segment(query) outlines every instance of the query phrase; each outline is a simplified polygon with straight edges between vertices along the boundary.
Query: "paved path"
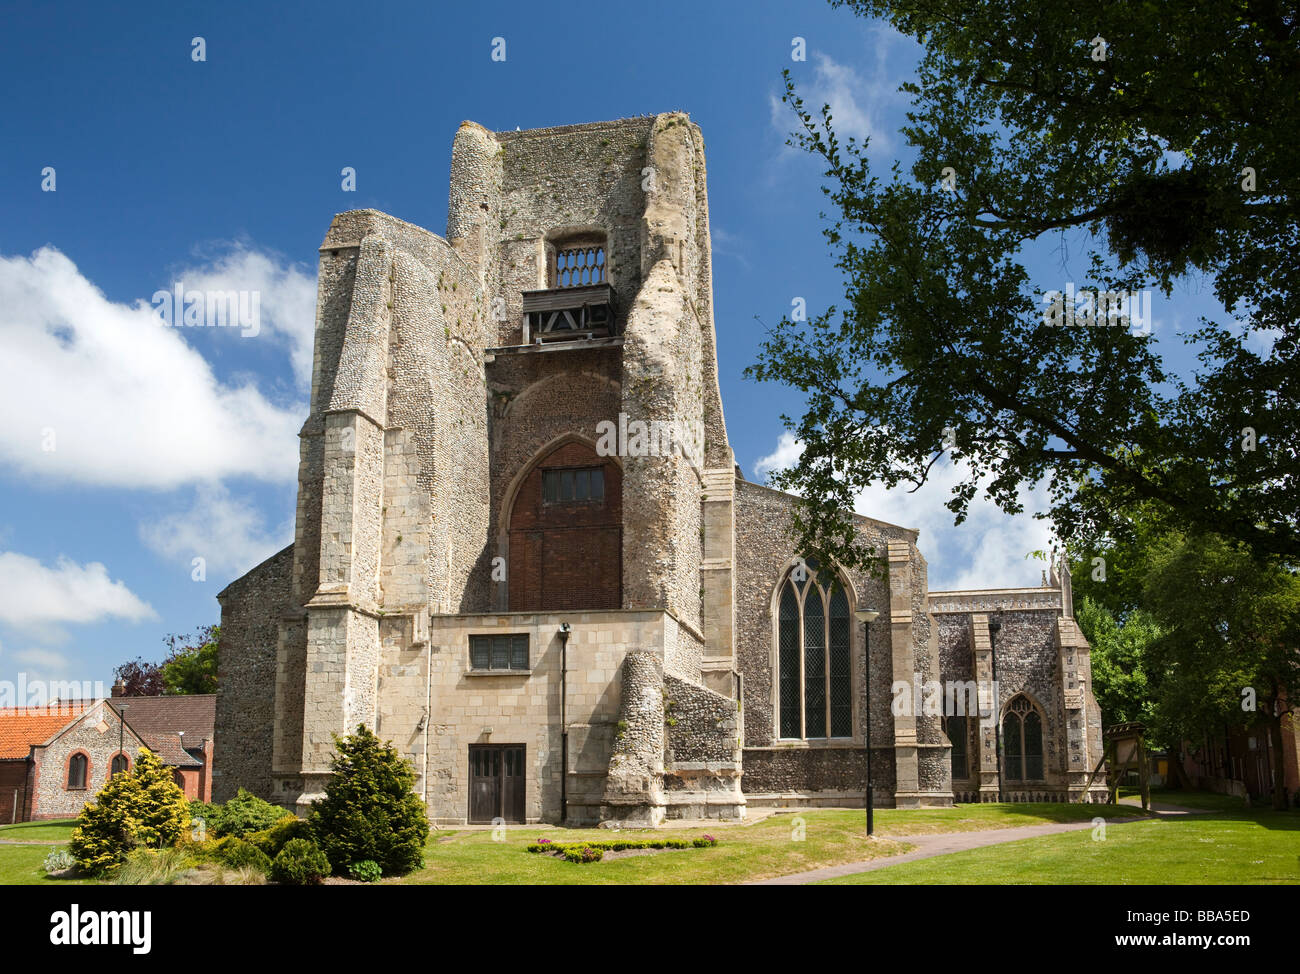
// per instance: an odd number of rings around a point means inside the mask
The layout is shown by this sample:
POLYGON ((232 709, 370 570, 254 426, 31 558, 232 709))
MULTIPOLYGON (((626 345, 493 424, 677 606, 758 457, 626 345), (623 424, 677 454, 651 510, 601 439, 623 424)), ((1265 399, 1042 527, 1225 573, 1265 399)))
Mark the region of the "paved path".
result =
MULTIPOLYGON (((863 862, 844 864, 757 881, 754 885, 802 885, 854 874, 863 873, 922 859, 1029 838, 1065 832, 1092 829, 1091 820, 1067 823, 1048 823, 1030 826, 969 831, 909 835, 881 834, 882 838, 908 843, 916 847, 912 852, 863 862)), ((1121 801, 1124 805, 1135 804, 1136 817, 1111 820, 1106 825, 1113 826, 1159 817, 1198 814, 1200 810, 1152 802, 1152 815, 1141 815, 1140 803, 1121 801)))

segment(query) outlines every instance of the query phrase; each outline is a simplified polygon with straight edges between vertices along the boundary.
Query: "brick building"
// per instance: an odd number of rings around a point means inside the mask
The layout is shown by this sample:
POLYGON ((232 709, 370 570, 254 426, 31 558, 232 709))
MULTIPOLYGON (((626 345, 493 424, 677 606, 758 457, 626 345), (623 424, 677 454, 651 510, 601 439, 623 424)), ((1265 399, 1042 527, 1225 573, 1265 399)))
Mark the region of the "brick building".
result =
POLYGON ((859 516, 861 535, 887 559, 885 578, 808 565, 790 543, 791 497, 743 479, 729 444, 718 382, 703 136, 685 114, 673 113, 602 123, 495 134, 466 121, 453 139, 447 238, 369 209, 338 214, 321 244, 311 408, 301 432, 295 542, 222 591, 215 797, 225 800, 241 787, 300 810, 323 790, 335 736, 365 723, 393 742, 417 769, 417 789, 436 821, 660 821, 668 817, 738 818, 753 804, 862 804, 869 750, 879 803, 915 807, 1004 794, 1077 800, 1100 753, 1100 716, 1090 690, 1089 649, 1073 623, 1067 578, 1032 589, 932 594, 914 530, 859 516), (934 708, 930 687, 955 682, 986 691, 986 721, 934 708), (880 613, 869 627, 870 685, 860 608, 880 613))
POLYGON ((36 708, 0 708, 0 823, 75 817, 115 772, 130 769, 142 746, 151 749, 168 766, 188 798, 210 800, 214 735, 215 697, 211 695, 151 697, 116 697, 95 701, 73 701, 36 708))

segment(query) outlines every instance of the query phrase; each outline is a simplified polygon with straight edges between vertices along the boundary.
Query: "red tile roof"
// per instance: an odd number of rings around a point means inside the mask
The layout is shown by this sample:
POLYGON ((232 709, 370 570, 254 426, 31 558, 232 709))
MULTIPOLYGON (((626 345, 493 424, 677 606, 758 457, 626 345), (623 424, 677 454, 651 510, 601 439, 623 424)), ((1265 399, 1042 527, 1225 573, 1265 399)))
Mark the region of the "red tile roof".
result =
POLYGON ((31 746, 45 743, 84 712, 84 706, 51 705, 47 707, 31 708, 0 708, 0 760, 11 759, 26 759, 29 755, 31 746))
MULTIPOLYGON (((215 695, 174 695, 169 696, 110 698, 105 702, 116 709, 125 707, 125 723, 169 766, 202 767, 201 750, 204 741, 213 740, 215 717, 215 695)), ((0 760, 28 758, 31 746, 45 744, 97 702, 86 700, 61 703, 38 708, 0 708, 0 760)))

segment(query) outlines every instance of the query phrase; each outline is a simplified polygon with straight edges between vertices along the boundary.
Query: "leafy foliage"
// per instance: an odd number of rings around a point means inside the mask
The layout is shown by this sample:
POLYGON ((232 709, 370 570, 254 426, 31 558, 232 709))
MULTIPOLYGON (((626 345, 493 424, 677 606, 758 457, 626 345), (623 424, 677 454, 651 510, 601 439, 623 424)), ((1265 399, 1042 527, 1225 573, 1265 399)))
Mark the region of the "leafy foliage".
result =
POLYGON ((67 850, 59 849, 50 852, 43 861, 43 869, 47 873, 61 872, 72 868, 76 863, 75 859, 67 850))
POLYGON ((1046 4, 1021 0, 832 0, 862 15, 882 17, 924 46, 905 136, 915 161, 878 173, 861 144, 836 138, 830 110, 808 110, 786 76, 798 144, 825 164, 826 190, 836 212, 826 233, 846 282, 845 305, 808 321, 785 319, 771 331, 749 376, 791 385, 807 395, 806 412, 788 424, 805 448, 797 466, 773 479, 802 496, 795 523, 804 550, 869 566, 844 513, 865 485, 921 485, 944 455, 964 462, 949 505, 959 523, 981 489, 1007 513, 1021 513, 1020 486, 1046 483, 1055 529, 1073 545, 1095 545, 1124 531, 1126 510, 1150 504, 1171 530, 1220 533, 1258 556, 1300 556, 1300 464, 1294 444, 1300 440, 1300 218, 1292 143, 1300 118, 1292 77, 1300 65, 1293 25, 1283 13, 1224 0, 1193 4, 1046 4), (1082 250, 1082 291, 1169 291, 1191 269, 1211 280, 1223 317, 1184 336, 1199 357, 1196 375, 1171 376, 1151 336, 1125 326, 1054 327, 1043 319, 1043 296, 1066 282, 1033 280, 1025 260, 1055 243, 1082 250), (1245 429, 1254 429, 1254 449, 1243 449, 1245 429))
POLYGON ((217 837, 230 836, 246 837, 270 828, 286 816, 286 809, 270 803, 241 788, 235 796, 221 806, 208 806, 213 817, 207 820, 207 830, 217 837))
POLYGON ((1163 727, 1181 739, 1197 738, 1207 728, 1277 723, 1288 701, 1300 698, 1300 577, 1274 564, 1260 564, 1240 545, 1213 535, 1200 537, 1172 534, 1152 551, 1145 590, 1146 602, 1163 633, 1151 646, 1151 665, 1162 673, 1157 688, 1156 716, 1163 727))
MULTIPOLYGON (((1099 580, 1082 565, 1074 574, 1085 593, 1075 615, 1093 646, 1094 687, 1108 721, 1139 718, 1150 728, 1152 739, 1171 748, 1226 728, 1264 727, 1280 753, 1282 717, 1300 696, 1300 577, 1292 567, 1277 558, 1259 556, 1240 542, 1214 534, 1161 530, 1159 518, 1146 517, 1141 510, 1126 535, 1130 540, 1110 540, 1102 551, 1109 571, 1099 580)), ((1280 775, 1274 803, 1283 801, 1280 775)))
POLYGON ((156 663, 148 662, 139 657, 114 668, 115 679, 124 683, 124 696, 153 696, 162 694, 165 688, 161 666, 156 663))
POLYGON ((142 749, 132 770, 112 777, 80 814, 78 826, 72 832, 69 850, 83 869, 92 874, 99 875, 117 868, 132 850, 140 846, 156 849, 173 846, 188 827, 190 820, 188 804, 167 767, 149 749, 142 749))
POLYGON ((165 694, 203 694, 216 692, 217 660, 220 626, 213 625, 198 628, 191 636, 172 634, 163 639, 169 651, 161 663, 149 662, 140 657, 114 668, 115 677, 123 682, 126 696, 153 696, 165 694))
POLYGON ((165 639, 170 653, 160 666, 166 694, 203 694, 216 693, 217 687, 219 626, 212 625, 199 628, 191 638, 171 634, 165 639))
POLYGON ((272 866, 272 859, 263 851, 244 839, 237 837, 232 837, 221 849, 221 861, 228 866, 236 869, 245 868, 255 869, 265 874, 269 874, 272 866))
POLYGON ((275 882, 296 885, 319 885, 331 872, 330 863, 326 855, 310 840, 299 838, 288 841, 273 860, 270 875, 275 882))
POLYGON ((352 864, 348 870, 351 877, 362 882, 374 882, 382 878, 382 868, 372 860, 365 860, 352 864))
POLYGON ((1149 614, 1141 610, 1134 611, 1121 624, 1109 610, 1085 596, 1075 610, 1076 620, 1092 648, 1091 659, 1093 690, 1107 725, 1129 722, 1141 722, 1148 726, 1153 725, 1153 702, 1146 667, 1150 645, 1160 636, 1160 629, 1149 614))
POLYGON ((423 866, 423 850, 430 829, 424 805, 414 793, 415 771, 389 743, 380 740, 362 724, 355 734, 335 739, 336 751, 324 797, 314 802, 308 820, 319 844, 337 871, 344 872, 351 864, 368 859, 379 863, 385 875, 401 875, 423 866))
POLYGON ((291 814, 286 814, 268 829, 246 835, 246 839, 272 858, 276 856, 288 841, 296 838, 313 839, 313 834, 309 823, 291 814))

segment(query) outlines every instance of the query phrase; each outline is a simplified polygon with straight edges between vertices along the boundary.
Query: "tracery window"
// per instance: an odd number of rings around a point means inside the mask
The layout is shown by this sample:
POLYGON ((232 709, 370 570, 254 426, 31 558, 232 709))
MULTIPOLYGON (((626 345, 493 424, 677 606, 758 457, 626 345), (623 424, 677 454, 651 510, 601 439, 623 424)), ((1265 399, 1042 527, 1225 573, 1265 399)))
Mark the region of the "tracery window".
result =
POLYGON ((778 604, 777 642, 778 726, 781 739, 814 739, 851 738, 853 734, 851 626, 852 616, 846 589, 834 572, 820 571, 815 559, 809 558, 793 569, 782 584, 778 604))
POLYGON ((590 244, 557 248, 554 254, 554 262, 551 269, 552 286, 556 288, 578 287, 604 283, 606 258, 603 242, 590 244))
POLYGON ((1044 776, 1043 763, 1042 719, 1036 707, 1023 693, 1010 700, 1003 719, 1002 730, 1004 757, 1004 775, 1008 781, 1027 781, 1042 780, 1044 776))

